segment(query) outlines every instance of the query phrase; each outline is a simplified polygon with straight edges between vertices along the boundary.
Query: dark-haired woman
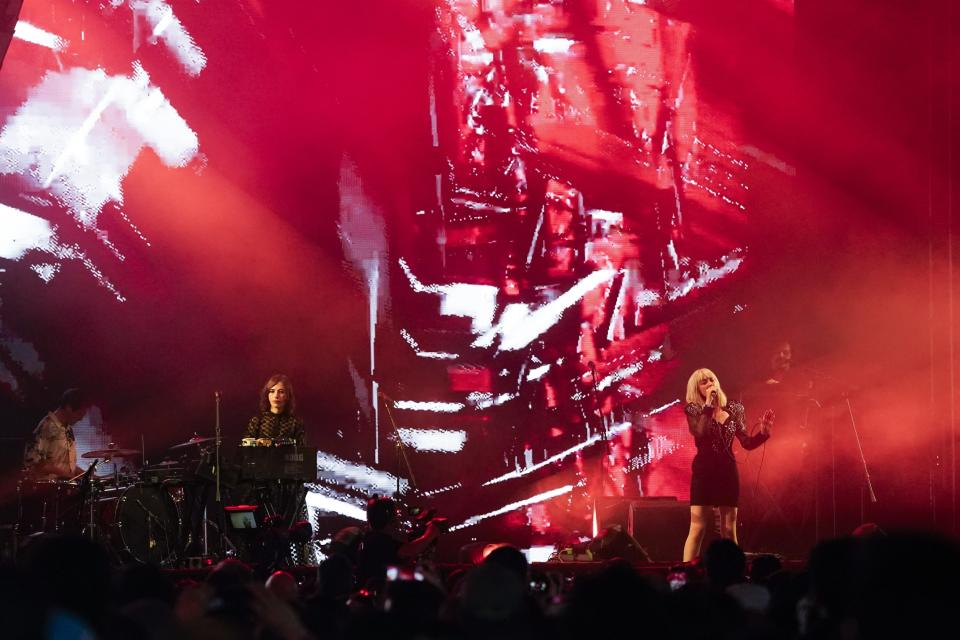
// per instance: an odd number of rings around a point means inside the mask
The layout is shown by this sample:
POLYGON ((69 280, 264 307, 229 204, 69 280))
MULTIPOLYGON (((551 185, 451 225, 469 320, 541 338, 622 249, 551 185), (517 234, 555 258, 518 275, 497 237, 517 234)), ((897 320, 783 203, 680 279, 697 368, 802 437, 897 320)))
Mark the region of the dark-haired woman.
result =
MULTIPOLYGON (((244 433, 244 444, 254 443, 258 446, 303 445, 304 427, 302 419, 295 414, 296 404, 294 390, 289 378, 283 374, 275 374, 268 379, 261 389, 259 399, 259 413, 250 419, 244 433)), ((264 517, 278 517, 288 527, 298 518, 304 489, 302 483, 279 479, 254 484, 252 496, 260 506, 264 517)))
POLYGON ((296 404, 293 387, 288 377, 283 374, 275 374, 268 379, 261 390, 259 404, 260 412, 249 420, 243 438, 253 438, 265 444, 284 442, 303 443, 304 428, 302 420, 295 415, 296 404))

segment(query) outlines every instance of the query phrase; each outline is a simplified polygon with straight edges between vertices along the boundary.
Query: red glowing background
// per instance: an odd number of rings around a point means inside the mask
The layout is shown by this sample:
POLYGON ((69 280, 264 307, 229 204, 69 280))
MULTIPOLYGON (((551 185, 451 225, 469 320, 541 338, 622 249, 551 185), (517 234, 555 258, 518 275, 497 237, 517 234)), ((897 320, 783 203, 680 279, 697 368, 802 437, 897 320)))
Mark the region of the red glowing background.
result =
POLYGON ((397 473, 450 516, 465 537, 510 536, 527 547, 590 532, 595 496, 687 498, 692 445, 680 404, 689 372, 708 365, 755 419, 768 405, 780 412, 776 436, 764 449, 741 457, 743 539, 755 548, 800 552, 813 540, 868 519, 936 524, 951 515, 956 390, 945 384, 954 367, 951 182, 949 36, 937 26, 947 4, 934 3, 911 12, 835 10, 826 3, 640 1, 474 1, 331 3, 120 1, 26 3, 0 76, 0 202, 2 206, 0 376, 9 442, 21 440, 63 387, 82 385, 98 398, 90 433, 162 456, 168 446, 213 430, 213 392, 222 391, 225 434, 237 439, 263 381, 277 370, 292 376, 310 442, 322 450, 310 509, 330 528, 341 525, 371 491, 389 491, 397 473), (771 356, 786 340, 794 350, 791 373, 780 386, 768 384, 771 356), (408 448, 410 468, 397 462, 395 426, 408 448), (880 501, 867 498, 864 459, 880 501), (872 27, 895 23, 897 34, 872 27))

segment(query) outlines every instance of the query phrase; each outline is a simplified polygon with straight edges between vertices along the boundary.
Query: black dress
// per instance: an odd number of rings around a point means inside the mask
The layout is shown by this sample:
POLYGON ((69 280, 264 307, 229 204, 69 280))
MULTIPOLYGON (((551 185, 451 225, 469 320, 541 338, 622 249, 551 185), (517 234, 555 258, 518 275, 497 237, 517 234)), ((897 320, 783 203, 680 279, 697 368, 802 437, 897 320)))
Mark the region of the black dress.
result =
POLYGON ((735 436, 746 450, 756 449, 769 438, 769 434, 757 433, 750 436, 746 430, 743 404, 731 402, 724 408, 730 415, 722 425, 712 418, 712 410, 694 403, 688 403, 685 408, 689 428, 695 439, 697 450, 692 467, 690 505, 737 507, 739 495, 739 478, 732 446, 735 436), (706 414, 701 422, 701 415, 706 412, 706 414))
MULTIPOLYGON (((291 523, 300 517, 304 490, 303 483, 277 479, 270 481, 250 481, 247 486, 238 487, 237 495, 243 502, 253 502, 262 506, 262 515, 279 516, 284 522, 291 523)), ((304 424, 302 419, 291 414, 275 414, 268 411, 254 416, 250 419, 244 433, 244 437, 253 438, 271 438, 275 444, 279 441, 291 440, 298 445, 302 445, 304 438, 304 424)))
POLYGON ((265 412, 251 417, 244 433, 244 437, 280 439, 293 439, 299 444, 303 444, 304 426, 303 422, 299 417, 289 414, 274 414, 270 412, 265 412))

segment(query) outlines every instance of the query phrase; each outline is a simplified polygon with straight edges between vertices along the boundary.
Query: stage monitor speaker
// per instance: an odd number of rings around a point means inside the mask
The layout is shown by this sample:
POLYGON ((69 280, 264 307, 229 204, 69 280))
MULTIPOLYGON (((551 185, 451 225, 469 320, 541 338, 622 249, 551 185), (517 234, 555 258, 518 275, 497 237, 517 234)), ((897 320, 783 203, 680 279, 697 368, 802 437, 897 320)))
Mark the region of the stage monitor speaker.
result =
MULTIPOLYGON (((689 502, 679 501, 672 497, 631 498, 615 497, 604 497, 598 501, 598 525, 600 529, 619 524, 646 550, 653 562, 680 562, 682 558, 683 548, 689 528, 689 502)), ((710 542, 717 537, 714 527, 709 527, 701 550, 706 549, 710 542)))

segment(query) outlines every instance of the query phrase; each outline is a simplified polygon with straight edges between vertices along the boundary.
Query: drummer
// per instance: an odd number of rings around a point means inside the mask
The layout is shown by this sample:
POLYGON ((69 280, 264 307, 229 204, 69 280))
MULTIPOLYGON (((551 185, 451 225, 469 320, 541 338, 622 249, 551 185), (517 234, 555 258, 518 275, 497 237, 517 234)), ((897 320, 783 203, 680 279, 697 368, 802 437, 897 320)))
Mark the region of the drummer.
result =
POLYGON ((244 434, 244 440, 256 439, 257 444, 270 444, 285 442, 303 443, 304 430, 303 421, 295 415, 295 397, 293 387, 287 375, 275 374, 269 378, 261 389, 259 403, 259 413, 250 419, 244 434))
POLYGON ((77 466, 76 440, 72 427, 85 416, 91 405, 89 398, 80 389, 72 388, 64 392, 57 407, 43 418, 33 432, 33 441, 28 444, 25 451, 24 462, 27 472, 35 479, 71 479, 84 471, 77 466))

